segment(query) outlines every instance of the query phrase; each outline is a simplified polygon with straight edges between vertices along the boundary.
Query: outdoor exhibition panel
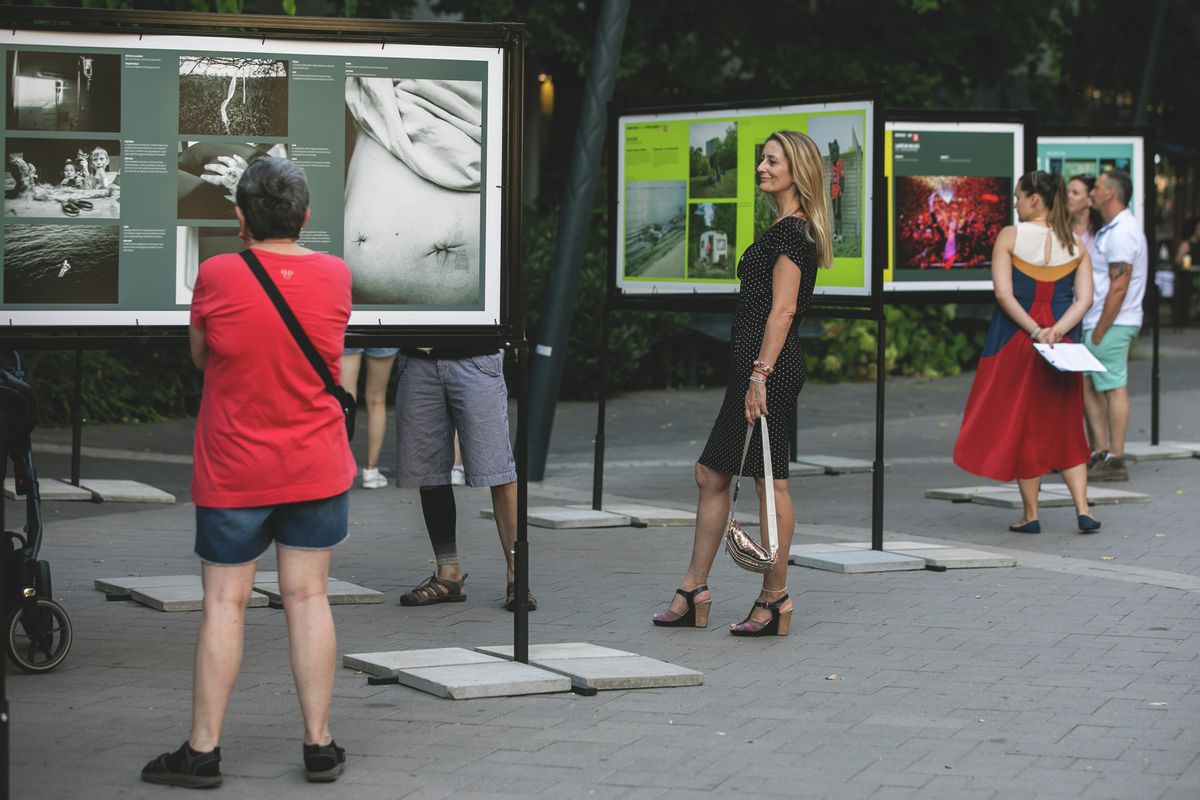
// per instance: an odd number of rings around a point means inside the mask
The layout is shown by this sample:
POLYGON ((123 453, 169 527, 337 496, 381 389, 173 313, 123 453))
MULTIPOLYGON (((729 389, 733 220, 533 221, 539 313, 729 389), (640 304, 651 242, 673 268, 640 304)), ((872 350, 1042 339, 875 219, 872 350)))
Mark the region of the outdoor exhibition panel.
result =
POLYGON ((815 292, 818 300, 841 301, 860 306, 870 304, 878 282, 872 273, 876 192, 872 181, 882 130, 877 92, 771 102, 762 104, 646 109, 613 109, 610 122, 610 164, 615 165, 615 180, 610 182, 610 295, 617 304, 649 297, 680 300, 690 295, 700 303, 735 296, 740 288, 735 269, 742 254, 772 223, 777 212, 768 196, 757 190, 756 171, 766 139, 777 130, 795 130, 808 134, 818 145, 825 173, 835 260, 831 268, 820 272, 815 292))
MULTIPOLYGON (((352 327, 511 335, 512 244, 519 213, 513 169, 519 133, 520 82, 512 73, 514 53, 519 67, 520 33, 499 25, 441 25, 182 14, 59 11, 59 25, 18 28, 0 44, 5 70, 3 92, 6 177, 0 270, 0 323, 11 328, 159 328, 185 325, 198 264, 211 255, 240 251, 233 190, 245 165, 265 156, 287 158, 304 167, 311 190, 311 217, 299 244, 344 258, 354 277, 352 327)), ((42 20, 51 10, 28 10, 28 18, 42 20)))
POLYGON ((1000 230, 1016 221, 1013 196, 1018 178, 1032 168, 1032 142, 1030 128, 1022 118, 976 114, 961 119, 897 112, 885 123, 884 168, 887 181, 887 257, 883 288, 894 302, 903 293, 923 294, 990 293, 992 289, 990 272, 992 250, 1000 230))
POLYGON ((1037 140, 1037 160, 1039 169, 1061 175, 1067 180, 1080 175, 1095 177, 1107 171, 1120 171, 1129 174, 1133 185, 1133 193, 1129 201, 1130 211, 1136 216, 1142 216, 1140 197, 1145 186, 1145 138, 1141 135, 1080 135, 1040 135, 1037 140))

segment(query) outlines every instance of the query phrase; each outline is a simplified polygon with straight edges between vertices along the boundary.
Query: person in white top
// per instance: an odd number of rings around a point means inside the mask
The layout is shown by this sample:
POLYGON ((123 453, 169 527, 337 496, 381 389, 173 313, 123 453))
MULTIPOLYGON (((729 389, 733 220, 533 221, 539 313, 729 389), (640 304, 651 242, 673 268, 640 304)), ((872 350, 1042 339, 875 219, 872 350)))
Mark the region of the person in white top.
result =
POLYGON ((1084 343, 1108 370, 1103 373, 1089 373, 1090 380, 1085 381, 1085 409, 1093 455, 1089 463, 1089 479, 1095 481, 1124 481, 1130 479, 1123 455, 1129 418, 1129 400, 1127 386, 1127 365, 1130 348, 1140 329, 1143 317, 1142 306, 1148 274, 1148 246, 1142 225, 1128 208, 1133 185, 1125 172, 1113 171, 1099 175, 1090 193, 1093 204, 1106 222, 1096 235, 1092 265, 1093 270, 1094 302, 1084 321, 1084 343))

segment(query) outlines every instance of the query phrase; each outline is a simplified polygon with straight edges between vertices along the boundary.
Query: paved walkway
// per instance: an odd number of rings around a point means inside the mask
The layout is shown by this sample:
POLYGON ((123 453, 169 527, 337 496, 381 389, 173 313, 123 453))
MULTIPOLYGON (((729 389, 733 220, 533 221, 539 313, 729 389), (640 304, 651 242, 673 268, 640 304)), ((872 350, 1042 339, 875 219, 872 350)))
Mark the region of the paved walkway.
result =
MULTIPOLYGON (((542 607, 531 615, 531 642, 587 641, 633 651, 704 671, 703 687, 452 702, 395 686, 367 686, 364 676, 338 669, 334 710, 335 734, 351 755, 347 774, 333 786, 308 786, 300 773, 299 714, 288 668, 284 616, 269 608, 248 611, 247 654, 226 729, 223 798, 435 798, 452 797, 675 798, 712 796, 868 798, 1200 798, 1200 539, 1200 459, 1134 465, 1130 488, 1153 495, 1152 504, 1097 509, 1106 527, 1094 537, 1076 535, 1070 509, 1047 509, 1040 537, 1008 533, 1015 512, 923 499, 925 488, 981 483, 951 466, 949 457, 970 377, 931 381, 899 379, 888 384, 886 529, 902 536, 1000 549, 1018 555, 1018 568, 844 576, 793 567, 790 582, 797 608, 790 637, 735 640, 723 628, 746 615, 755 581, 721 556, 714 571, 712 625, 706 631, 653 629, 647 617, 668 599, 685 564, 690 529, 531 530, 533 583, 542 607)), ((182 791, 139 783, 140 765, 187 736, 191 657, 199 616, 107 602, 91 586, 94 577, 194 572, 187 487, 190 422, 87 428, 84 474, 142 479, 181 496, 174 507, 47 503, 46 557, 53 563, 56 592, 74 620, 75 647, 58 672, 40 676, 7 673, 12 713, 12 785, 15 798, 178 797, 182 791)), ((385 591, 388 604, 335 608, 341 652, 511 643, 511 616, 502 611, 502 562, 491 523, 478 519, 487 491, 459 491, 460 545, 470 577, 468 602, 420 609, 398 608, 397 596, 429 572, 429 551, 414 491, 355 491, 351 540, 335 554, 335 576, 385 591)), ((690 468, 720 400, 718 390, 639 392, 610 402, 607 494, 684 508, 695 502, 690 468)), ((873 386, 811 384, 801 397, 802 450, 870 458, 873 432, 873 386)), ((547 481, 530 489, 533 502, 589 502, 594 404, 564 404, 558 409, 547 481)), ((1163 335, 1163 437, 1200 442, 1200 332, 1163 335)), ((791 485, 801 523, 870 527, 870 475, 798 478, 791 485)), ((42 430, 35 436, 42 475, 66 475, 69 430, 42 430)), ((1148 361, 1134 363, 1134 438, 1148 438, 1148 361)))

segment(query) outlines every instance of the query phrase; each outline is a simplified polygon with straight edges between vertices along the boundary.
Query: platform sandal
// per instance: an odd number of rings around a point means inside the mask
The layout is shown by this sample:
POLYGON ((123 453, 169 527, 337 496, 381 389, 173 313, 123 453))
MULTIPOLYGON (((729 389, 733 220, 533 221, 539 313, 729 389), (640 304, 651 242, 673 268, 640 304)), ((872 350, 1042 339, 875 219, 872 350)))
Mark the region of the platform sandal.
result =
POLYGON ((700 593, 709 591, 707 585, 701 585, 687 592, 681 588, 676 590, 676 594, 684 597, 688 607, 682 614, 676 615, 669 610, 653 615, 652 619, 653 625, 667 627, 688 627, 707 628, 711 599, 699 603, 695 603, 695 597, 700 593))
MULTIPOLYGON (((749 616, 740 623, 730 625, 730 633, 735 636, 753 637, 766 636, 787 636, 793 609, 781 612, 781 607, 789 598, 785 587, 782 597, 774 601, 755 601, 754 607, 770 610, 771 620, 764 622, 756 622, 749 616)), ((773 593, 772 589, 767 591, 773 593)))
POLYGON ((465 585, 466 573, 457 581, 441 578, 434 574, 413 589, 401 595, 399 601, 401 606, 421 606, 439 603, 452 602, 461 602, 466 600, 465 585))

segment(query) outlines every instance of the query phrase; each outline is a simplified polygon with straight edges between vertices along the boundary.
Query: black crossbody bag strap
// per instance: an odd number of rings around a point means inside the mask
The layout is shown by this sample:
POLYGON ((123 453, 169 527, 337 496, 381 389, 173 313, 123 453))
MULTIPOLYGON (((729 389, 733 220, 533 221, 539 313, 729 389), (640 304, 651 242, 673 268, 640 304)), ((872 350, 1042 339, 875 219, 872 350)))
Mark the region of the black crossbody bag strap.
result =
POLYGON ((273 303, 292 336, 324 384, 327 391, 341 401, 339 392, 340 386, 334 382, 332 375, 305 332, 276 285, 272 281, 258 258, 251 250, 247 249, 240 254, 273 303))

